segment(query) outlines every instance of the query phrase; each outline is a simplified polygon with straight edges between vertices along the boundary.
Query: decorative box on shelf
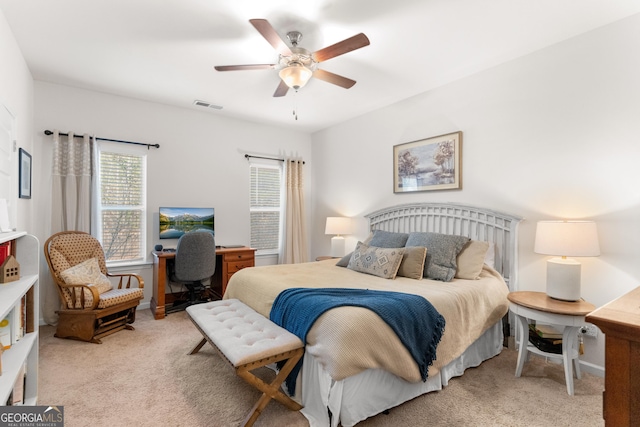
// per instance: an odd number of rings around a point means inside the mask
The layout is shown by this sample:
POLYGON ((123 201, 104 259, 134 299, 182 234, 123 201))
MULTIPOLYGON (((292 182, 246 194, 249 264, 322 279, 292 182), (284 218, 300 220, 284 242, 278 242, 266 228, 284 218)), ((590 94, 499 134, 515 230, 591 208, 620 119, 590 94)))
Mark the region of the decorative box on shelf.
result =
POLYGON ((0 267, 0 283, 6 283, 18 280, 20 279, 20 265, 13 255, 9 255, 4 261, 0 267))

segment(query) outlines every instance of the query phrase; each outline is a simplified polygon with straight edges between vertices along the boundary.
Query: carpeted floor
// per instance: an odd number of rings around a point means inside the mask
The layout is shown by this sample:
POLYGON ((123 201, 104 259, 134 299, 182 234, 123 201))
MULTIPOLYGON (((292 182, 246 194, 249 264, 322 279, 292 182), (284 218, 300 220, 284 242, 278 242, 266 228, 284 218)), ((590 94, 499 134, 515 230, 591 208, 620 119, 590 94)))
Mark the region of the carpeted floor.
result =
MULTIPOLYGON (((234 374, 231 368, 207 345, 196 355, 187 355, 202 337, 183 312, 172 314, 162 320, 154 320, 149 310, 139 310, 134 331, 121 331, 104 339, 101 345, 54 338, 54 327, 46 326, 40 327, 39 404, 64 406, 66 427, 87 426, 237 426, 258 398, 259 393, 234 374)), ((425 395, 362 422, 357 426, 372 427, 396 425, 418 426, 603 426, 602 413, 603 378, 587 374, 575 382, 575 396, 567 395, 562 366, 536 357, 525 365, 522 378, 515 378, 516 352, 505 349, 500 355, 484 363, 480 367, 467 370, 463 377, 452 379, 444 390, 425 395)), ((292 412, 273 400, 258 419, 255 426, 309 426, 306 420, 299 412, 292 412)), ((269 369, 262 369, 260 375, 267 377, 274 375, 269 369)))

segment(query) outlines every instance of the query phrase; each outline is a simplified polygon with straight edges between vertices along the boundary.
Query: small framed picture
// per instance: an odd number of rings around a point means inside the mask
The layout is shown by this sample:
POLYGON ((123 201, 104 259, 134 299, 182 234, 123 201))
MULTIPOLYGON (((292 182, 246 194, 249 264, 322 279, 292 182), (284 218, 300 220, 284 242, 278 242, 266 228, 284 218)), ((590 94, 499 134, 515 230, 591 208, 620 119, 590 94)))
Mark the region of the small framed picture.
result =
POLYGON ((32 185, 32 156, 23 149, 21 147, 19 150, 19 198, 27 199, 31 199, 32 185))
POLYGON ((462 132, 454 132, 447 134, 397 145, 393 146, 394 166, 394 193, 457 189, 461 189, 461 154, 462 132))

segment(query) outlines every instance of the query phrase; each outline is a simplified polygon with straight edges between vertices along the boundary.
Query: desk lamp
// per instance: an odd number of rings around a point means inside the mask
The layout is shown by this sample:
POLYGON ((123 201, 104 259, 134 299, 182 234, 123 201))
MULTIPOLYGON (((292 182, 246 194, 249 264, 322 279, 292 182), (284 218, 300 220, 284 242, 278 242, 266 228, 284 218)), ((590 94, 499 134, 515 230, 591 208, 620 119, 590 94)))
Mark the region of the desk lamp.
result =
POLYGON ((331 257, 341 257, 345 255, 345 243, 344 239, 341 235, 351 233, 351 219, 347 217, 327 217, 326 223, 325 234, 329 234, 334 235, 331 240, 331 257))
POLYGON ((547 261, 547 295, 551 298, 568 301, 576 301, 580 299, 581 273, 581 264, 574 259, 566 257, 588 257, 600 255, 596 224, 592 221, 538 221, 536 229, 534 253, 556 256, 547 261))

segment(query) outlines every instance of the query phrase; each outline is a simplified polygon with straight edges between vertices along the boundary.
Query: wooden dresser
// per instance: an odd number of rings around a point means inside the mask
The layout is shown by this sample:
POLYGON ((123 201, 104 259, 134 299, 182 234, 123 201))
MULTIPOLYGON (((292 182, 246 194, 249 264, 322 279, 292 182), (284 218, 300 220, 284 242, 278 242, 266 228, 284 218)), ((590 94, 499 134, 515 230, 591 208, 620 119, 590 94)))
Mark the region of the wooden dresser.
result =
POLYGON ((632 291, 592 312, 586 316, 586 321, 593 323, 601 329, 605 335, 605 389, 603 395, 603 415, 606 426, 640 426, 640 420, 640 286, 632 291))
POLYGON ((222 251, 221 262, 222 260, 222 275, 221 277, 222 295, 224 295, 228 283, 233 274, 246 267, 253 267, 255 264, 255 249, 246 247, 244 248, 239 248, 232 251, 222 251))

